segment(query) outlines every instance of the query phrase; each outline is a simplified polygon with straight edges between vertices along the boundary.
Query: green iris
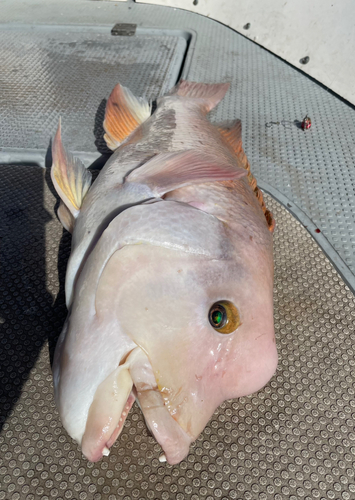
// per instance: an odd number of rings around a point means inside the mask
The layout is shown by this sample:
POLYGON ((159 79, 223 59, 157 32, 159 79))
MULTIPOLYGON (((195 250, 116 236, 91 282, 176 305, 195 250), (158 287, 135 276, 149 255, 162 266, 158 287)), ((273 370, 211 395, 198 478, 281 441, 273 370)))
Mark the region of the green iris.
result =
POLYGON ((223 314, 222 312, 217 310, 218 311, 213 311, 211 317, 213 323, 217 328, 222 323, 223 319, 223 314))
POLYGON ((209 315, 209 319, 211 324, 214 328, 218 329, 222 327, 226 324, 227 320, 227 312, 224 306, 221 304, 216 303, 210 310, 209 315))

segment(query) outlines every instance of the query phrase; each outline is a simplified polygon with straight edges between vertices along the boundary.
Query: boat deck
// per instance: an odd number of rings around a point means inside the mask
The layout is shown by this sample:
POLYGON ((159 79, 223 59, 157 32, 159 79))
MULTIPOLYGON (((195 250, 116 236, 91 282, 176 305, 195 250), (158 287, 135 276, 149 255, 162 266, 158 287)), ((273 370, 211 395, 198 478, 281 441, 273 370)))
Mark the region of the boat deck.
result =
POLYGON ((129 2, 76 1, 18 2, 3 1, 1 5, 0 54, 0 172, 1 208, 0 383, 0 500, 48 498, 59 499, 211 499, 220 498, 271 500, 325 498, 350 500, 355 497, 354 463, 355 459, 355 297, 355 108, 256 44, 215 21, 186 11, 129 2), (280 362, 276 374, 264 389, 253 395, 221 404, 181 465, 172 466, 158 462, 161 450, 146 428, 142 414, 135 404, 109 457, 96 464, 89 463, 62 426, 54 404, 50 361, 67 312, 64 303, 64 273, 70 250, 70 235, 62 230, 54 211, 57 201, 49 176, 50 157, 49 146, 61 115, 64 143, 89 166, 99 169, 108 156, 102 138, 102 124, 105 102, 118 80, 137 94, 156 99, 181 78, 209 83, 231 81, 227 96, 210 115, 213 122, 242 118, 244 147, 259 185, 266 193, 266 204, 275 215, 275 328, 280 362), (135 36, 124 36, 128 27, 121 27, 121 35, 110 34, 115 23, 136 25, 135 36), (299 125, 306 114, 311 117, 313 127, 305 132, 299 125))

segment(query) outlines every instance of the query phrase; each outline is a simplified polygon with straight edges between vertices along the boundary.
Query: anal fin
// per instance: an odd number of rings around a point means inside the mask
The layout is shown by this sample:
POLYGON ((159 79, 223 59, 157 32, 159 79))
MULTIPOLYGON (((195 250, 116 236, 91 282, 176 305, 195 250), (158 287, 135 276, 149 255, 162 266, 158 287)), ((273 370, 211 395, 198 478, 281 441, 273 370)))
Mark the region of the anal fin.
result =
POLYGON ((241 120, 238 119, 228 124, 217 125, 217 127, 224 141, 233 152, 238 158, 241 162, 242 166, 249 171, 250 169, 247 159, 242 147, 242 129, 241 120))
POLYGON ((242 129, 241 120, 238 119, 229 124, 224 124, 217 126, 218 129, 224 141, 232 152, 235 154, 238 159, 241 166, 247 170, 248 174, 247 178, 250 186, 254 192, 260 204, 265 216, 270 232, 273 232, 275 228, 275 221, 271 212, 266 208, 262 193, 258 187, 255 177, 252 174, 250 170, 250 165, 242 146, 242 129))
POLYGON ((112 150, 117 149, 122 142, 142 123, 151 115, 151 106, 145 98, 141 97, 137 98, 129 89, 117 84, 111 93, 106 106, 105 117, 103 125, 105 132, 104 138, 108 147, 112 150))

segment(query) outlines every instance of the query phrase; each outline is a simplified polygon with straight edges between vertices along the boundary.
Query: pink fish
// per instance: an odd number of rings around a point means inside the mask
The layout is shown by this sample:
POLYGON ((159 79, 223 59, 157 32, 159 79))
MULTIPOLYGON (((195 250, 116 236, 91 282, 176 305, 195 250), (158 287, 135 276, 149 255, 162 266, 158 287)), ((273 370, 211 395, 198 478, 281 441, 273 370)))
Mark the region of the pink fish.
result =
POLYGON ((72 232, 72 250, 65 278, 68 316, 56 348, 53 370, 55 397, 64 427, 81 446, 84 454, 91 462, 107 454, 120 433, 133 402, 137 400, 150 430, 162 448, 169 464, 177 464, 188 454, 190 445, 203 430, 215 410, 224 400, 250 394, 262 388, 272 376, 277 366, 273 319, 273 264, 272 233, 274 226, 272 215, 266 208, 242 148, 240 120, 215 127, 205 116, 226 94, 230 84, 205 84, 183 81, 167 95, 158 99, 156 110, 152 114, 149 103, 118 84, 108 100, 104 124, 106 143, 114 152, 90 188, 91 176, 79 160, 66 152, 62 145, 59 126, 53 145, 52 181, 62 201, 58 213, 64 227, 72 232))

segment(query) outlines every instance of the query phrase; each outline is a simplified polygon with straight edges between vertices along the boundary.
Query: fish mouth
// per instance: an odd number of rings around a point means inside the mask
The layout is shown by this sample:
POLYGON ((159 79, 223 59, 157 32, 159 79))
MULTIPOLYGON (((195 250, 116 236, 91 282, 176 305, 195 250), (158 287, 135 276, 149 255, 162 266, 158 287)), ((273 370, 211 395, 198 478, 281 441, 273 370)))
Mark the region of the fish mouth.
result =
POLYGON ((97 389, 89 410, 85 431, 81 443, 83 453, 89 461, 95 462, 108 455, 110 449, 121 433, 124 423, 136 398, 143 413, 147 425, 156 440, 163 449, 167 462, 172 465, 177 464, 186 457, 189 451, 189 447, 194 438, 185 431, 174 418, 165 404, 163 396, 158 387, 151 365, 147 356, 138 346, 129 355, 124 362, 101 383, 97 389))
POLYGON ((167 462, 172 465, 177 464, 186 457, 189 451, 189 447, 194 438, 185 431, 170 412, 167 406, 162 393, 158 386, 151 364, 147 355, 140 349, 137 355, 134 363, 130 369, 130 373, 134 384, 134 391, 139 405, 142 411, 147 425, 156 440, 163 449, 167 462))
POLYGON ((194 439, 183 429, 170 413, 165 404, 158 387, 147 387, 145 383, 144 386, 139 385, 135 389, 137 400, 142 411, 148 428, 162 448, 167 462, 173 466, 185 458, 189 452, 189 446, 194 439))

